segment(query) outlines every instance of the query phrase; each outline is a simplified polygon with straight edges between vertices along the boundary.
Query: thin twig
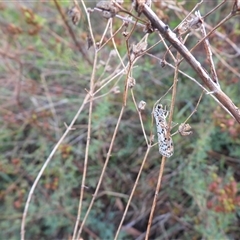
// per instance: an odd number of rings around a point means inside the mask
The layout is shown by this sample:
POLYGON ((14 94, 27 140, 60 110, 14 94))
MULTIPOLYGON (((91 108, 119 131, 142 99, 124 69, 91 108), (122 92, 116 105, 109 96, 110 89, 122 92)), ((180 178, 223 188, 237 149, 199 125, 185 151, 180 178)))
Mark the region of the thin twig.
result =
POLYGON ((43 173, 50 162, 52 158, 63 141, 69 132, 71 131, 74 124, 82 111, 85 104, 88 100, 90 96, 87 94, 83 102, 78 111, 74 117, 72 121, 60 139, 53 149, 49 156, 42 167, 37 176, 31 188, 26 201, 22 219, 21 228, 21 240, 24 240, 25 238, 25 229, 26 219, 30 202, 32 198, 33 194, 40 179, 43 173))
MULTIPOLYGON (((211 73, 213 80, 216 84, 220 86, 218 80, 217 74, 212 57, 212 53, 210 45, 208 38, 206 38, 203 42, 207 57, 207 60, 210 66, 211 73)), ((201 17, 201 15, 199 11, 198 12, 197 10, 196 15, 200 19, 202 19, 202 22, 200 29, 203 35, 204 38, 207 34, 206 35, 206 30, 205 28, 203 19, 201 17)))
MULTIPOLYGON (((123 101, 123 105, 126 106, 127 101, 128 89, 128 84, 129 78, 130 78, 132 73, 132 69, 134 65, 140 57, 144 55, 146 51, 146 49, 142 51, 138 51, 140 52, 136 55, 131 55, 129 49, 128 44, 128 40, 132 32, 130 33, 126 41, 127 48, 128 52, 129 64, 126 76, 124 87, 123 101)), ((149 34, 145 34, 141 40, 140 40, 138 44, 139 44, 143 42, 147 43, 148 35, 149 34)), ((135 25, 133 28, 134 29, 135 25)))
MULTIPOLYGON (((128 17, 124 17, 120 15, 116 14, 115 17, 124 21, 125 22, 132 23, 130 24, 135 24, 136 20, 133 20, 128 17)), ((137 25, 138 26, 142 28, 145 28, 145 25, 138 22, 137 25)), ((96 7, 93 9, 100 12, 103 12, 103 10, 96 7)))
MULTIPOLYGON (((175 61, 176 67, 175 65, 174 80, 172 90, 172 98, 170 110, 169 119, 168 123, 167 134, 166 138, 168 139, 170 135, 171 125, 173 116, 173 112, 175 104, 176 95, 178 76, 179 64, 180 64, 178 60, 179 58, 179 53, 177 53, 177 58, 175 58, 167 46, 166 47, 169 51, 171 55, 175 61)), ((163 155, 160 168, 160 172, 158 178, 158 182, 156 188, 152 206, 151 208, 151 212, 149 217, 147 229, 145 238, 146 240, 149 239, 150 236, 149 236, 154 214, 155 208, 157 201, 157 197, 160 190, 163 173, 165 165, 165 161, 166 159, 163 155)), ((162 39, 164 43, 166 42, 162 39)))
MULTIPOLYGON (((100 41, 99 42, 99 46, 102 46, 102 43, 105 37, 111 21, 111 19, 108 19, 108 20, 103 33, 100 41)), ((107 42, 112 39, 110 38, 107 42)), ((100 51, 100 48, 99 49, 100 51)))
MULTIPOLYGON (((113 46, 119 59, 121 63, 124 68, 126 67, 125 64, 124 64, 119 52, 116 45, 115 40, 114 38, 115 34, 113 34, 113 21, 111 21, 110 28, 111 39, 113 44, 113 46)), ((121 30, 124 25, 124 22, 121 27, 120 26, 119 31, 121 30)))
MULTIPOLYGON (((194 109, 184 122, 181 124, 185 125, 187 121, 191 118, 194 113, 196 112, 202 98, 205 91, 202 91, 202 92, 194 109)), ((173 136, 177 134, 178 133, 180 132, 178 130, 171 135, 172 136, 173 136)))
POLYGON ((59 139, 60 137, 59 126, 59 122, 58 117, 56 113, 56 110, 53 103, 51 96, 49 92, 48 86, 45 78, 45 74, 41 74, 41 80, 43 85, 44 91, 45 89, 47 99, 49 103, 50 109, 52 113, 52 115, 54 119, 54 123, 56 139, 59 139))
POLYGON ((126 107, 122 106, 118 119, 113 135, 111 141, 107 155, 104 165, 102 169, 101 176, 100 174, 99 180, 92 198, 85 215, 83 219, 76 239, 79 239, 84 225, 85 225, 87 219, 94 203, 96 198, 98 194, 98 192, 102 183, 103 177, 105 173, 109 160, 110 159, 113 146, 113 145, 115 141, 119 126, 122 119, 123 114, 124 110, 124 108, 126 107))
POLYGON ((110 79, 108 78, 105 79, 100 82, 100 86, 101 85, 94 93, 95 96, 99 91, 100 91, 107 85, 116 78, 120 76, 120 78, 122 74, 123 75, 128 67, 128 66, 127 64, 126 69, 123 69, 119 71, 115 71, 111 74, 110 79), (106 82, 104 81, 107 80, 106 82))
POLYGON ((141 125, 142 130, 144 135, 145 140, 147 145, 149 145, 147 136, 145 130, 142 118, 141 112, 142 111, 138 109, 138 106, 136 102, 133 90, 131 89, 132 100, 133 100, 135 106, 137 111, 138 111, 139 118, 141 125))
POLYGON ((174 108, 175 104, 176 96, 177 87, 178 77, 179 64, 180 64, 178 60, 179 58, 179 53, 177 53, 177 57, 175 69, 174 74, 174 80, 172 94, 172 98, 170 110, 169 117, 167 133, 167 138, 169 138, 170 134, 171 126, 173 115, 174 108))
MULTIPOLYGON (((101 74, 96 81, 95 85, 97 86, 101 85, 99 86, 103 85, 101 84, 104 83, 105 80, 100 81, 110 66, 110 63, 114 54, 114 52, 113 54, 114 50, 111 50, 108 57, 107 61, 105 62, 104 63, 105 66, 101 74)), ((110 75, 109 77, 111 78, 110 75)))
POLYGON ((198 42, 190 51, 191 52, 198 46, 207 38, 209 38, 210 35, 218 28, 223 24, 229 20, 233 17, 235 16, 235 14, 231 12, 232 13, 230 13, 213 28, 211 30, 207 35, 200 40, 198 42))
POLYGON ((192 116, 197 110, 198 107, 203 96, 204 92, 203 90, 202 92, 195 107, 191 114, 189 116, 183 123, 183 124, 187 124, 186 123, 192 116))
POLYGON ((176 60, 170 49, 171 45, 169 48, 168 46, 164 40, 161 34, 160 33, 158 34, 161 39, 161 41, 162 41, 164 45, 167 50, 165 54, 164 55, 164 60, 165 58, 166 53, 170 53, 170 55, 174 61, 175 63, 176 61, 176 60))
MULTIPOLYGON (((235 117, 232 114, 220 101, 206 88, 194 78, 184 72, 180 70, 178 70, 181 74, 189 79, 195 83, 210 96, 230 115, 233 117, 235 117)), ((168 66, 172 68, 173 69, 175 69, 175 66, 174 66, 168 62, 167 61, 163 62, 168 66)), ((158 61, 162 61, 161 59, 154 55, 147 53, 146 54, 154 58, 160 60, 158 61)))
POLYGON ((75 44, 86 60, 91 66, 92 64, 92 62, 86 54, 81 45, 81 43, 79 43, 73 31, 66 18, 64 13, 63 12, 61 7, 58 2, 58 0, 54 0, 55 5, 60 14, 67 29, 69 33, 75 44))
POLYGON ((127 72, 124 85, 123 100, 123 106, 126 106, 127 101, 128 89, 128 82, 131 76, 131 70, 132 68, 134 63, 130 60, 128 65, 127 72))
POLYGON ((240 78, 240 73, 235 69, 237 68, 232 67, 224 58, 220 57, 222 56, 218 53, 222 51, 217 50, 219 49, 212 48, 212 51, 222 64, 230 70, 228 71, 230 71, 234 74, 239 78, 240 78))
MULTIPOLYGON (((233 42, 225 35, 219 32, 220 31, 215 31, 215 35, 219 37, 220 39, 221 37, 221 40, 225 41, 233 48, 236 53, 235 55, 231 55, 230 57, 236 57, 240 55, 240 50, 238 46, 233 42)), ((210 32, 213 28, 210 25, 205 22, 205 25, 207 29, 210 29, 210 32)), ((219 5, 215 7, 214 11, 218 8, 224 3, 228 0, 222 0, 224 1, 219 4, 219 5)), ((203 20, 204 19, 210 14, 208 12, 207 14, 203 16, 203 20)), ((181 10, 184 12, 186 12, 186 10, 184 9, 181 10)), ((196 31, 191 31, 195 34, 196 34, 196 31)), ((213 11, 211 10, 210 12, 212 13, 213 11)), ((176 29, 175 27, 174 31, 176 29)))
POLYGON ((207 18, 207 17, 219 8, 228 0, 224 0, 215 7, 208 12, 208 13, 203 16, 203 19, 207 18))
POLYGON ((150 231, 151 229, 151 225, 153 217, 154 212, 156 205, 158 197, 158 194, 160 190, 162 178, 164 170, 166 159, 167 158, 163 156, 161 162, 159 173, 158 180, 156 188, 154 197, 149 218, 147 229, 146 233, 145 240, 148 240, 149 238, 150 231))
POLYGON ((204 0, 201 0, 200 2, 196 4, 192 10, 185 16, 183 20, 181 20, 181 23, 176 27, 175 27, 173 31, 176 31, 182 23, 186 21, 193 12, 201 5, 204 0))
MULTIPOLYGON (((73 238, 71 239, 75 240, 81 216, 82 207, 83 203, 83 197, 84 193, 87 170, 88 162, 89 150, 91 134, 91 130, 92 124, 91 125, 92 117, 93 99, 94 87, 94 83, 96 71, 97 61, 97 52, 95 38, 94 40, 91 22, 87 9, 83 0, 81 0, 82 4, 86 14, 89 28, 90 34, 92 38, 93 44, 95 50, 94 57, 93 68, 90 83, 89 100, 90 100, 89 109, 88 123, 87 140, 86 144, 85 155, 83 173, 81 185, 78 210, 77 218, 74 229, 73 238)), ((77 4, 76 0, 75 0, 75 4, 77 4)), ((77 237, 78 240, 80 238, 78 237, 77 237)))
POLYGON ((118 29, 117 31, 116 29, 116 32, 112 34, 112 36, 105 41, 101 46, 101 43, 98 49, 99 52, 110 40, 111 42, 112 37, 113 37, 121 31, 122 27, 123 25, 124 27, 124 22, 118 29))
POLYGON ((117 238, 119 234, 125 218, 129 207, 133 197, 133 195, 136 189, 138 183, 144 166, 148 156, 149 152, 151 148, 151 147, 149 144, 143 160, 136 179, 130 195, 125 209, 122 217, 118 227, 117 231, 115 235, 114 240, 117 240, 117 238))

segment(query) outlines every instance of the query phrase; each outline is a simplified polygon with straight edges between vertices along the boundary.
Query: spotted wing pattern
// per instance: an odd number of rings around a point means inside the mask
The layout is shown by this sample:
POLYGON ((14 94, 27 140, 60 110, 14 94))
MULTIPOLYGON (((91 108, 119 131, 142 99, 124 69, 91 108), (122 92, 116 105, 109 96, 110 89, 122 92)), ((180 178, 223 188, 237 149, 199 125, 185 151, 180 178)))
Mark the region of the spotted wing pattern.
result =
POLYGON ((166 119, 168 115, 168 111, 165 109, 162 108, 164 107, 160 104, 159 104, 155 107, 154 111, 154 115, 156 122, 158 138, 159 147, 159 151, 161 155, 166 157, 168 158, 172 156, 174 152, 173 143, 171 136, 170 135, 167 139, 167 128, 168 128, 167 124, 166 119))

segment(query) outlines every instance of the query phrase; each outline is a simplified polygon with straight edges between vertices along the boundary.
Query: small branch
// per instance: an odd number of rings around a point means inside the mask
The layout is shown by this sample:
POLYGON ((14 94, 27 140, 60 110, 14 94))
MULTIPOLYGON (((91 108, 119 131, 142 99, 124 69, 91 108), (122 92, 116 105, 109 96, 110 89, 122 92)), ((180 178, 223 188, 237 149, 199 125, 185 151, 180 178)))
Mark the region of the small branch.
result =
POLYGON ((212 9, 206 14, 203 16, 203 19, 207 18, 207 17, 219 8, 228 0, 223 0, 222 2, 212 9))
POLYGON ((121 122, 125 106, 122 106, 117 123, 115 127, 114 131, 109 148, 106 159, 104 165, 102 169, 101 176, 100 174, 99 180, 92 198, 85 215, 83 219, 80 227, 78 231, 77 238, 75 239, 80 239, 80 237, 81 233, 89 215, 95 201, 99 191, 101 185, 103 180, 104 175, 106 171, 109 160, 110 159, 113 147, 116 137, 120 123, 121 122))
POLYGON ((198 75, 207 86, 211 92, 213 92, 216 97, 229 111, 236 120, 240 123, 240 111, 234 104, 230 98, 223 92, 221 90, 214 82, 210 77, 208 73, 205 71, 201 65, 192 54, 181 41, 177 38, 176 34, 171 31, 167 25, 163 23, 153 11, 145 4, 144 5, 142 13, 151 21, 153 27, 158 29, 161 34, 165 37, 193 68, 198 75))
MULTIPOLYGON (((120 61, 123 67, 125 68, 125 65, 121 56, 120 55, 120 54, 117 48, 117 45, 116 45, 114 37, 116 34, 113 33, 113 22, 111 19, 110 30, 111 38, 113 45, 113 46, 120 61)), ((122 26, 120 26, 119 30, 115 31, 117 32, 121 30, 123 28, 124 24, 123 22, 122 26)))
POLYGON ((132 100, 133 100, 135 106, 137 111, 138 111, 139 118, 141 125, 145 140, 147 145, 149 145, 147 136, 145 130, 142 117, 141 112, 140 108, 139 110, 135 99, 135 98, 133 90, 131 89, 132 100))
POLYGON ((208 32, 208 34, 200 40, 199 40, 197 44, 195 44, 195 46, 189 51, 191 52, 198 46, 207 38, 218 28, 223 24, 230 19, 236 15, 234 13, 230 13, 222 20, 213 28, 212 28, 210 32, 208 32))
POLYGON ((125 209, 119 225, 117 231, 115 235, 114 240, 117 240, 122 226, 128 210, 134 194, 138 183, 143 170, 143 168, 147 159, 148 155, 150 151, 151 147, 149 144, 143 160, 140 168, 136 179, 130 195, 125 209))
POLYGON ((162 178, 164 170, 166 159, 167 158, 163 156, 162 159, 160 167, 160 170, 157 184, 154 197, 149 218, 147 229, 145 239, 146 240, 150 239, 149 236, 151 228, 151 224, 152 222, 153 216, 157 201, 159 192, 160 190, 162 178))
MULTIPOLYGON (((208 63, 210 64, 211 74, 214 82, 220 87, 218 80, 217 74, 212 57, 212 53, 210 45, 208 38, 207 38, 202 42, 204 43, 204 47, 206 52, 207 58, 208 63)), ((203 37, 206 37, 206 30, 204 25, 203 18, 201 18, 201 15, 199 11, 198 12, 197 10, 196 15, 202 23, 200 29, 203 35, 203 37)))
MULTIPOLYGON (((197 104, 194 109, 184 122, 181 124, 185 125, 187 121, 191 118, 194 113, 197 112, 197 109, 203 96, 204 92, 203 90, 202 92, 197 103, 197 104)), ((172 136, 173 136, 177 134, 178 132, 179 134, 179 130, 178 130, 171 135, 172 136)))
MULTIPOLYGON (((206 88, 194 78, 184 72, 180 70, 178 70, 180 74, 181 73, 184 76, 188 78, 188 79, 192 81, 196 84, 203 90, 205 90, 206 94, 207 94, 213 98, 226 112, 232 116, 231 112, 214 96, 211 92, 209 92, 207 88, 206 88)), ((168 66, 173 69, 175 69, 175 66, 174 66, 168 62, 167 61, 163 62, 168 66)), ((158 61, 162 61, 163 60, 159 58, 154 55, 147 53, 146 54, 154 58, 160 60, 158 61)), ((158 102, 161 100, 156 101, 158 102)), ((162 99, 162 98, 163 97, 159 98, 162 99)))
POLYGON ((172 94, 171 106, 170 110, 168 124, 167 137, 168 139, 170 135, 171 136, 170 132, 171 128, 171 126, 173 115, 174 108, 175 104, 177 88, 178 77, 179 65, 180 64, 179 59, 179 53, 177 53, 177 57, 175 69, 174 74, 174 80, 172 94))
POLYGON ((189 116, 183 123, 183 124, 187 124, 186 123, 197 110, 198 107, 203 96, 204 92, 205 91, 203 91, 200 96, 198 100, 197 104, 192 112, 189 116))
MULTIPOLYGON (((162 159, 158 180, 155 192, 153 203, 151 208, 151 212, 149 217, 147 229, 146 233, 145 240, 149 239, 150 236, 149 236, 153 219, 153 216, 155 209, 158 197, 158 194, 160 190, 163 174, 164 169, 166 160, 166 157, 163 156, 162 159)), ((173 112, 175 104, 176 95, 178 76, 179 65, 180 63, 178 59, 179 59, 179 53, 177 54, 177 58, 174 57, 170 50, 170 54, 172 55, 176 65, 174 75, 174 80, 172 88, 172 98, 170 111, 169 118, 167 134, 167 139, 169 138, 170 134, 172 120, 173 116, 173 112)), ((164 43, 166 42, 162 39, 164 43)), ((168 48, 167 48, 168 50, 170 49, 168 48)))
MULTIPOLYGON (((132 23, 130 24, 135 24, 136 22, 136 20, 134 20, 128 17, 124 17, 120 15, 116 14, 115 17, 119 19, 124 21, 125 22, 132 23)), ((137 26, 142 27, 140 28, 145 28, 145 24, 144 24, 137 22, 137 26)), ((91 11, 94 11, 103 12, 103 10, 96 7, 91 11)))
POLYGON ((22 218, 21 229, 21 240, 24 240, 25 238, 25 229, 26 219, 30 203, 31 200, 34 192, 38 183, 42 176, 46 168, 52 159, 57 150, 67 135, 72 129, 74 124, 79 116, 85 105, 90 96, 91 95, 87 94, 83 102, 83 103, 74 117, 72 121, 60 139, 51 152, 47 159, 43 165, 36 178, 32 186, 28 195, 23 214, 22 218))
POLYGON ((200 2, 196 4, 194 8, 188 13, 177 27, 175 27, 174 31, 175 31, 179 28, 182 23, 186 22, 186 21, 190 16, 203 2, 203 0, 200 1, 200 2))
POLYGON ((66 18, 64 13, 63 13, 62 9, 57 0, 54 0, 55 5, 62 18, 65 25, 70 35, 73 40, 73 41, 86 60, 91 66, 92 64, 92 62, 88 57, 82 47, 80 42, 78 42, 74 33, 66 18))
MULTIPOLYGON (((73 238, 71 239, 75 239, 76 237, 77 232, 80 220, 83 203, 84 188, 86 180, 88 163, 89 151, 91 135, 92 121, 93 100, 94 88, 94 83, 96 71, 97 62, 98 56, 97 52, 95 39, 93 37, 92 27, 90 19, 89 14, 83 1, 82 0, 82 4, 86 14, 89 28, 92 39, 95 52, 94 56, 93 67, 90 83, 90 91, 89 96, 90 94, 89 101, 90 99, 89 110, 88 123, 87 140, 85 152, 84 165, 82 180, 80 193, 78 210, 77 217, 77 218, 74 229, 73 238)), ((76 1, 75 4, 77 4, 76 1)), ((79 237, 76 238, 79 239, 79 237)))

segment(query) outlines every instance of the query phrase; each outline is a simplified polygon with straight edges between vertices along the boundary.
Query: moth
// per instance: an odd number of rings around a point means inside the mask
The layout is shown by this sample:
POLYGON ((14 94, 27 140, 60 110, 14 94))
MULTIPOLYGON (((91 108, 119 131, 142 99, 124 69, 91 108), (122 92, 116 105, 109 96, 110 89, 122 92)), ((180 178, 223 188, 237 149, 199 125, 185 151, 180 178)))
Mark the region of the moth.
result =
POLYGON ((165 110, 161 104, 157 104, 155 108, 153 113, 155 118, 157 130, 158 137, 159 151, 161 155, 166 157, 168 158, 172 156, 174 152, 173 142, 171 137, 170 134, 167 138, 167 130, 168 126, 166 120, 167 117, 169 112, 168 112, 165 107, 165 110))

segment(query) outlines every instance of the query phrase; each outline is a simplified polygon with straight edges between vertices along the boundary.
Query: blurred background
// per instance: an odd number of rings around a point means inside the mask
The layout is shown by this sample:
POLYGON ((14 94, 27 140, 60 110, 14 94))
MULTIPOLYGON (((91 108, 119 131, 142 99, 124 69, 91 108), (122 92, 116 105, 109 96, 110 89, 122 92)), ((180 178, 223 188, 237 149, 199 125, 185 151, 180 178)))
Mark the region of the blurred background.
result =
MULTIPOLYGON (((22 215, 29 191, 39 171, 54 147, 75 115, 81 105, 89 88, 94 52, 93 46, 88 50, 89 31, 84 11, 82 12, 79 23, 75 26, 66 12, 73 6, 73 1, 0 1, 0 184, 0 239, 19 239, 22 215)), ((240 233, 240 198, 239 191, 240 169, 240 125, 229 115, 208 95, 204 94, 196 112, 188 121, 194 134, 184 137, 178 134, 173 137, 174 145, 174 155, 167 161, 156 208, 151 233, 152 239, 239 239, 240 233)), ((48 166, 34 192, 26 222, 26 239, 71 239, 77 214, 87 137, 88 103, 74 125, 74 130, 69 133, 48 166)), ((83 231, 82 239, 113 239, 147 148, 142 131, 138 115, 133 102, 129 97, 100 191, 83 231)), ((122 79, 114 80, 99 92, 100 98, 93 103, 92 133, 89 151, 89 161, 83 205, 83 214, 85 213, 96 187, 108 150, 121 107, 125 80, 123 75, 122 79)), ((214 53, 214 60, 222 90, 240 107, 240 46, 239 15, 222 25, 209 39, 214 53)), ((157 145, 151 149, 124 223, 124 227, 119 239, 142 239, 146 229, 160 167, 161 158, 157 145)), ((144 100, 147 104, 142 116, 146 133, 155 132, 155 126, 152 127, 152 108, 155 102, 167 92, 173 81, 174 70, 167 66, 162 67, 159 60, 146 55, 139 60, 133 70, 135 80, 134 93, 137 102, 144 100)), ((173 126, 182 123, 193 111, 202 92, 198 86, 180 73, 173 122, 173 126)), ((153 4, 153 9, 173 30, 199 1, 158 1, 153 4)), ((113 72, 119 64, 119 59, 112 53, 113 45, 111 41, 98 53, 96 81, 100 83, 113 72)), ((205 19, 209 31, 233 9, 230 0, 205 19)), ((95 40, 100 41, 107 22, 99 12, 93 12, 91 18, 95 40)), ((114 38, 121 57, 127 53, 126 42, 121 31, 114 38)), ((202 64, 209 71, 204 48, 202 44, 192 52, 202 64)), ((215 7, 219 1, 208 1, 200 6, 202 16, 215 7)), ((149 52, 160 59, 166 51, 163 45, 159 44, 149 52)), ((144 35, 143 31, 137 27, 129 41, 136 44, 144 35)), ((190 66, 183 62, 180 69, 187 74, 199 80, 190 66)), ((195 45, 199 39, 192 33, 185 44, 190 48, 195 45)), ((157 42, 159 38, 153 34, 149 36, 149 46, 157 42)), ((163 100, 164 105, 170 106, 171 96, 169 93, 163 100)), ((114 19, 114 33, 122 23, 120 19, 114 19)), ((85 1, 87 7, 94 7, 96 2, 85 1)), ((124 6, 130 9, 130 2, 125 2, 124 6)), ((178 129, 173 127, 172 133, 178 129)))

